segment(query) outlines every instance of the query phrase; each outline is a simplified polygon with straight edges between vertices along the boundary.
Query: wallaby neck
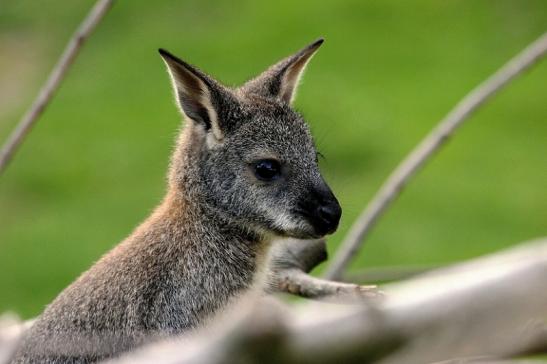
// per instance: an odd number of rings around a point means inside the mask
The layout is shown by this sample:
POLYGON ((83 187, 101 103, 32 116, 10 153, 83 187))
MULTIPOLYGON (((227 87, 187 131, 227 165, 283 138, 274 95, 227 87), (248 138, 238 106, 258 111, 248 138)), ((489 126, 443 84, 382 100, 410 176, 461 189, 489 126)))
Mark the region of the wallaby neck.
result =
POLYGON ((170 190, 162 204, 144 224, 140 226, 132 237, 126 251, 133 250, 130 254, 142 264, 143 268, 149 270, 145 275, 157 284, 161 283, 161 295, 163 299, 154 304, 153 310, 161 316, 153 318, 150 323, 160 323, 177 332, 202 325, 216 313, 230 302, 251 290, 261 289, 264 275, 267 255, 270 243, 256 234, 241 228, 214 211, 203 207, 190 200, 179 190, 170 190))

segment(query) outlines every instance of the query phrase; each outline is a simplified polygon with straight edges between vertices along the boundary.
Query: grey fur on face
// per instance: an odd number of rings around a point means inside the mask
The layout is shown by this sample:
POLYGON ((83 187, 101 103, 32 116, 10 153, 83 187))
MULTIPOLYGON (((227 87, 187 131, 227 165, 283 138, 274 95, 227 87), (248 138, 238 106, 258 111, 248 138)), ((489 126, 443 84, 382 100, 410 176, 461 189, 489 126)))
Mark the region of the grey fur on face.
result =
POLYGON ((194 67, 164 51, 159 50, 169 70, 179 106, 187 121, 171 159, 168 192, 162 203, 136 230, 68 287, 51 303, 28 331, 13 363, 90 363, 112 357, 151 341, 183 333, 201 327, 241 296, 262 288, 261 274, 265 269, 267 251, 273 238, 287 236, 301 238, 317 237, 333 232, 337 227, 341 212, 340 206, 319 172, 314 144, 308 127, 301 116, 290 107, 298 81, 307 63, 320 45, 320 40, 276 64, 238 89, 229 89, 194 67))
POLYGON ((206 203, 228 215, 242 225, 262 233, 301 238, 309 238, 321 236, 336 229, 340 215, 340 208, 336 199, 322 178, 317 165, 317 154, 308 126, 302 117, 290 107, 298 82, 307 63, 321 44, 320 39, 294 55, 279 62, 254 79, 237 89, 228 89, 196 69, 165 51, 160 51, 169 69, 181 110, 190 120, 203 129, 203 136, 207 141, 199 152, 200 158, 197 168, 200 178, 199 185, 205 187, 203 193, 206 203), (281 172, 275 181, 265 183, 254 176, 252 171, 257 161, 272 160, 278 163, 281 172))

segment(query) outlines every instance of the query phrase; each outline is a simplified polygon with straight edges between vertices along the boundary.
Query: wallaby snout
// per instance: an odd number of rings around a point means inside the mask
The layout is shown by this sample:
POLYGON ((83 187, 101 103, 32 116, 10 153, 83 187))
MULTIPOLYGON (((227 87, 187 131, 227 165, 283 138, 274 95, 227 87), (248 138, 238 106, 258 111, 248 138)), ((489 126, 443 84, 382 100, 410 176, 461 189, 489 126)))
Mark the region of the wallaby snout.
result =
POLYGON ((329 187, 323 182, 321 186, 317 188, 312 188, 303 200, 299 203, 295 212, 303 216, 310 224, 314 231, 311 237, 321 237, 325 235, 334 233, 338 226, 342 211, 339 203, 329 187))

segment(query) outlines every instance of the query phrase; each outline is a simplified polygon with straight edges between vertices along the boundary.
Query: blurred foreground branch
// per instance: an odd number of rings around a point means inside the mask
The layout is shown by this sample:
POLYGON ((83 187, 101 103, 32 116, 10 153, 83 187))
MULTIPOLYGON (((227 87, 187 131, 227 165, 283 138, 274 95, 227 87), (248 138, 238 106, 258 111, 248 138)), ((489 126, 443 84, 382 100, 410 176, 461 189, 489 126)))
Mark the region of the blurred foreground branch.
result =
POLYGON ((409 278, 441 267, 440 265, 402 265, 398 266, 389 266, 369 267, 350 272, 344 275, 344 282, 373 282, 380 283, 385 282, 385 283, 409 278))
POLYGON ((15 153, 42 113, 45 109, 59 87, 71 65, 74 61, 84 43, 113 4, 114 0, 98 0, 87 16, 70 39, 63 53, 30 108, 24 115, 17 125, 0 151, 0 176, 3 172, 15 153))
MULTIPOLYGON (((370 304, 357 304, 347 305, 316 302, 287 307, 267 302, 245 301, 238 305, 236 311, 218 320, 202 332, 150 345, 110 361, 111 364, 140 363, 177 364, 264 363, 364 363, 400 364, 424 363, 461 358, 451 363, 492 363, 499 359, 547 352, 547 237, 506 251, 434 271, 403 282, 384 286, 385 297, 370 304)), ((10 353, 20 332, 18 326, 11 326, 9 340, 4 340, 6 331, 0 331, 0 353, 10 353)))
POLYGON ((403 188, 416 173, 448 140, 455 130, 467 120, 471 114, 512 80, 544 57, 547 52, 547 32, 507 63, 494 74, 464 97, 399 165, 391 174, 353 225, 345 239, 336 253, 325 275, 329 279, 341 279, 344 271, 352 258, 359 250, 364 240, 378 219, 398 196, 403 188))
POLYGON ((139 363, 217 364, 222 363, 357 363, 370 362, 386 364, 400 364, 425 363, 456 358, 482 357, 478 362, 496 362, 495 359, 542 352, 547 349, 546 323, 547 305, 547 239, 543 239, 507 251, 435 271, 402 283, 385 286, 386 298, 373 305, 348 305, 317 303, 288 308, 266 303, 249 302, 221 325, 204 333, 152 345, 111 361, 112 364, 139 363))

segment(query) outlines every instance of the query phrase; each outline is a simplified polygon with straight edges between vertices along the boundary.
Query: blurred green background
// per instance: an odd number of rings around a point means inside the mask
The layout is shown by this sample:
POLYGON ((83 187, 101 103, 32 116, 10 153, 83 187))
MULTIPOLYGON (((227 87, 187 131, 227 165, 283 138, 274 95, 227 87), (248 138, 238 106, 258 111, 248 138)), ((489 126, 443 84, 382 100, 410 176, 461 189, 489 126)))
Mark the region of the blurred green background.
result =
MULTIPOLYGON (((149 213, 163 195, 168 157, 180 123, 165 69, 155 49, 163 46, 230 85, 241 83, 272 63, 323 35, 327 41, 309 66, 295 105, 310 121, 319 149, 326 157, 321 166, 341 202, 345 212, 339 232, 328 241, 332 253, 354 219, 393 167, 464 94, 547 29, 547 1, 356 1, 152 1, 119 1, 86 45, 55 98, 0 181, 0 312, 12 310, 28 318, 37 314, 64 287, 127 234, 149 213)), ((401 198, 378 225, 352 267, 444 264, 489 252, 547 233, 547 65, 546 61, 516 81, 470 119, 454 139, 407 188, 401 198)), ((77 24, 91 7, 94 1, 4 0, 0 4, 0 136, 3 141, 34 97, 77 24)))

